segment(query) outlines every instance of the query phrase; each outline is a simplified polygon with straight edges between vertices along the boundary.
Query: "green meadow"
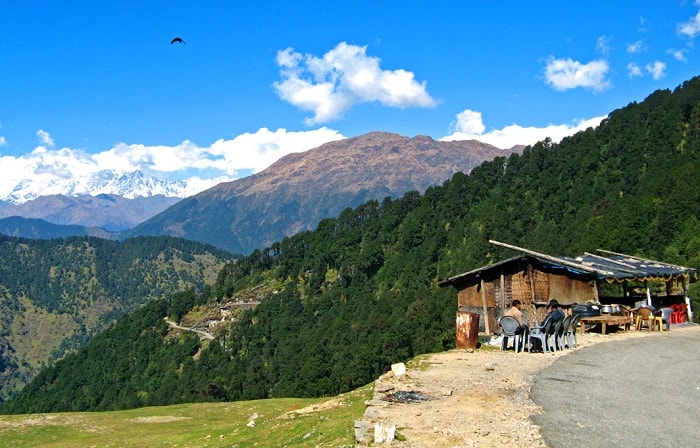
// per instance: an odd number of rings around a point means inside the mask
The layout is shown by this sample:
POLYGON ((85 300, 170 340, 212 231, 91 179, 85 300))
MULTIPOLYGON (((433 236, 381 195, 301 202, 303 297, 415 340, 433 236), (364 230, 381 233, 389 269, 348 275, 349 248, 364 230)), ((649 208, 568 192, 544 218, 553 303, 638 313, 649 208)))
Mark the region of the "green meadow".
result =
POLYGON ((12 415, 0 415, 0 447, 58 447, 62 448, 85 447, 291 447, 354 447, 354 421, 362 417, 365 409, 365 401, 372 398, 373 383, 345 394, 330 398, 301 399, 291 398, 219 403, 202 403, 142 408, 123 411, 12 415))

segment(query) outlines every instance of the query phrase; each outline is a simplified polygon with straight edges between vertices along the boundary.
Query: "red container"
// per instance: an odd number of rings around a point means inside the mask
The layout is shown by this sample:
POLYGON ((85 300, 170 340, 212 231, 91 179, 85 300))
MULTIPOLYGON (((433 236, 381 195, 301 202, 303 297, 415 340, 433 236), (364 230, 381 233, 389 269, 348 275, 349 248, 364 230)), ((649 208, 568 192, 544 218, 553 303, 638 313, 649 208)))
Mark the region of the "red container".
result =
POLYGON ((459 311, 458 310, 456 318, 456 349, 476 349, 478 341, 479 321, 479 314, 469 312, 459 311))

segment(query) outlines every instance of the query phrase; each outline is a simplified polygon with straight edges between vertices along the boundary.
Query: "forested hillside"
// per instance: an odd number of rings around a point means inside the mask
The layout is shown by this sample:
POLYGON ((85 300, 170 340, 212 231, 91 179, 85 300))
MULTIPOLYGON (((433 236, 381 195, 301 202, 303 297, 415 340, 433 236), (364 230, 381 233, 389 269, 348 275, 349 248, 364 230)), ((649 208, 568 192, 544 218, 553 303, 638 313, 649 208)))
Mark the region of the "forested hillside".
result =
POLYGON ((120 243, 92 237, 79 237, 50 240, 31 240, 0 236, 0 401, 7 398, 32 378, 53 359, 60 358, 65 352, 76 348, 128 312, 147 302, 168 297, 173 293, 190 289, 202 292, 206 284, 213 283, 221 267, 232 259, 231 255, 210 246, 170 237, 138 238, 120 243))
MULTIPOLYGON (((212 289, 201 294, 180 295, 146 306, 94 339, 88 347, 41 373, 3 412, 37 412, 119 408, 190 401, 251 399, 267 397, 336 394, 373 380, 392 364, 422 353, 453 347, 456 299, 454 290, 436 287, 439 280, 513 255, 506 250, 488 244, 490 238, 557 255, 575 255, 602 248, 700 268, 700 77, 672 91, 656 91, 643 102, 615 111, 599 126, 555 144, 544 140, 523 152, 482 164, 469 175, 457 174, 442 186, 429 188, 423 196, 413 191, 396 200, 371 201, 320 223, 316 231, 299 233, 222 269, 212 289), (172 334, 163 323, 163 316, 180 317, 182 307, 223 300, 255 289, 275 291, 265 296, 258 307, 245 313, 234 325, 222 326, 217 339, 205 345, 188 333, 172 334)), ((690 295, 697 300, 699 291, 694 283, 690 295)))

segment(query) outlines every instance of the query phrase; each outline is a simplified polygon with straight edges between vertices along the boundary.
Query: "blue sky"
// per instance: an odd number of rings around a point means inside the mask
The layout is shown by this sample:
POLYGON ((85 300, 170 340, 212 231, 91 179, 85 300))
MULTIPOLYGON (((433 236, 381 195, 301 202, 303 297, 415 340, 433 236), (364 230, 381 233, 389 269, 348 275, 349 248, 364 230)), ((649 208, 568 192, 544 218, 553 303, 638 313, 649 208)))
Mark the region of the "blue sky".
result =
POLYGON ((5 183, 35 176, 81 176, 98 169, 143 170, 170 180, 193 176, 237 178, 265 168, 281 156, 315 147, 324 142, 380 130, 409 136, 428 135, 436 139, 475 138, 505 148, 517 143, 529 144, 548 136, 556 141, 580 127, 598 123, 608 112, 642 99, 657 89, 672 89, 698 74, 697 36, 700 31, 700 0, 642 1, 533 1, 345 1, 246 2, 232 1, 35 1, 3 2, 0 8, 0 174, 5 183), (169 43, 177 35, 187 43, 169 43))

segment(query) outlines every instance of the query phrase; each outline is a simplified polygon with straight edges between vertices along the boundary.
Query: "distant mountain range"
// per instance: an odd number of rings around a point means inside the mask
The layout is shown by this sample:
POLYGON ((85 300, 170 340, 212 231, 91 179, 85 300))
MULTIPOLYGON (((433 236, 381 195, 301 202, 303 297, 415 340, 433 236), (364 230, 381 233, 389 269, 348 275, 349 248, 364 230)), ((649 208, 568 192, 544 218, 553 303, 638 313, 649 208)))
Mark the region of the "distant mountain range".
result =
POLYGON ((71 236, 99 236, 103 238, 122 239, 137 236, 171 235, 210 244, 233 253, 246 254, 301 231, 314 229, 321 219, 338 215, 345 208, 354 207, 371 199, 396 198, 411 190, 423 192, 429 187, 440 185, 458 171, 468 173, 484 161, 522 151, 522 146, 504 150, 476 141, 440 142, 426 136, 410 138, 386 132, 373 133, 329 143, 305 152, 290 154, 260 173, 230 182, 223 182, 205 189, 203 184, 190 181, 165 181, 141 172, 121 173, 102 171, 84 179, 45 182, 26 180, 16 185, 11 192, 0 192, 0 233, 26 238, 47 239, 71 236))
POLYGON ((183 198, 158 195, 129 198, 111 194, 101 194, 96 196, 83 195, 75 197, 62 195, 41 196, 21 204, 0 203, 0 233, 15 236, 33 238, 49 238, 69 236, 99 236, 111 239, 113 233, 129 229, 159 213, 181 200, 183 198), (47 233, 39 233, 31 236, 22 229, 22 218, 34 220, 33 226, 39 225, 38 221, 43 221, 56 227, 41 226, 47 233), (8 225, 15 226, 16 232, 10 233, 5 231, 8 225), (102 235, 95 234, 90 228, 102 230, 102 235), (68 225, 69 229, 60 229, 68 225), (68 235, 59 234, 66 231, 68 235))
POLYGON ((100 228, 82 226, 78 225, 60 225, 51 223, 42 219, 26 218, 15 216, 0 219, 0 234, 19 238, 40 239, 65 238, 73 236, 93 236, 106 239, 113 239, 113 234, 100 228))
POLYGON ((504 150, 474 140, 443 142, 424 136, 410 138, 387 132, 373 132, 361 136, 328 143, 305 152, 287 155, 260 173, 238 180, 223 183, 183 200, 134 228, 123 233, 122 237, 168 235, 206 243, 233 253, 246 254, 304 230, 313 230, 323 218, 334 217, 348 207, 353 208, 369 200, 382 200, 387 197, 396 198, 409 191, 424 192, 428 187, 440 185, 458 172, 468 173, 482 162, 521 151, 522 146, 504 150))
POLYGON ((185 197, 190 196, 214 185, 223 179, 202 180, 197 178, 177 181, 167 181, 139 171, 125 173, 103 170, 89 176, 69 179, 55 177, 49 178, 25 179, 13 185, 0 184, 0 233, 20 237, 46 239, 70 236, 98 236, 104 238, 118 238, 115 233, 131 228, 166 209, 185 197))
POLYGON ((60 195, 72 197, 89 195, 96 196, 105 194, 129 198, 148 197, 160 195, 167 197, 173 197, 184 198, 202 191, 220 182, 225 179, 204 180, 197 178, 193 178, 185 180, 171 181, 164 180, 140 171, 126 172, 121 172, 109 170, 103 170, 81 177, 73 177, 67 178, 56 176, 45 177, 41 176, 34 178, 20 180, 12 185, 4 184, 0 190, 0 202, 5 202, 17 205, 45 196, 54 195, 60 195))

